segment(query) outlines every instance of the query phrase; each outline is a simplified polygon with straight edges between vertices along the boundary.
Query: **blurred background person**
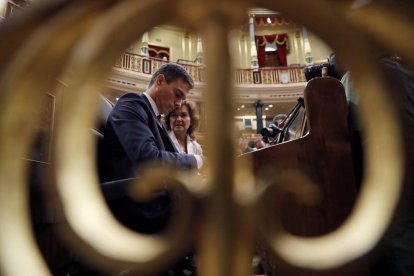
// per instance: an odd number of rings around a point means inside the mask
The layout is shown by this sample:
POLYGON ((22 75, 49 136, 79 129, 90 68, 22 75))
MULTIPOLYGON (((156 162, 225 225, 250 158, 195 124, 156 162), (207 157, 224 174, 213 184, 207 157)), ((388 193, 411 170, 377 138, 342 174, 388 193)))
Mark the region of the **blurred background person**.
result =
POLYGON ((256 142, 256 146, 255 144, 256 149, 261 149, 267 147, 266 143, 261 139, 258 139, 256 142))
POLYGON ((254 151, 258 150, 257 149, 256 146, 257 140, 250 140, 249 139, 248 144, 247 152, 254 151))
POLYGON ((272 120, 274 125, 275 125, 280 128, 282 128, 284 124, 284 122, 287 116, 286 114, 276 114, 278 115, 274 116, 273 120, 272 120))
POLYGON ((238 155, 248 152, 248 144, 247 140, 242 137, 241 136, 238 140, 238 142, 237 155, 238 155))

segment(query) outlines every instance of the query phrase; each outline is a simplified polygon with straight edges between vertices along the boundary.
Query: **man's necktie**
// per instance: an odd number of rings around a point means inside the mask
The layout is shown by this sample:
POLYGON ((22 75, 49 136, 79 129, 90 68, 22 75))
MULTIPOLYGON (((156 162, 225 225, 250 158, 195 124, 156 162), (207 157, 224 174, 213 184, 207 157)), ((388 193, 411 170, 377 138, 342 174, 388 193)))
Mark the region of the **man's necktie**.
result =
POLYGON ((157 116, 157 118, 161 125, 162 125, 162 118, 160 114, 157 116))

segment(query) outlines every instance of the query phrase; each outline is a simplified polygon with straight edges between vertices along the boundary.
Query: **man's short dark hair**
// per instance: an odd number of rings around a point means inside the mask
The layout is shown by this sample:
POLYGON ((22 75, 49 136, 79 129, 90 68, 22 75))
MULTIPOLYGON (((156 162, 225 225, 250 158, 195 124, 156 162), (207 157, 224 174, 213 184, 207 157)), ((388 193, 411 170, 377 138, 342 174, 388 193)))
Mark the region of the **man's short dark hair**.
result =
POLYGON ((192 78, 184 68, 180 65, 176 63, 166 63, 159 67, 156 72, 154 72, 150 81, 149 86, 152 86, 155 82, 159 74, 165 75, 164 76, 166 80, 168 84, 175 81, 179 79, 181 79, 189 85, 191 90, 194 86, 194 82, 192 78))

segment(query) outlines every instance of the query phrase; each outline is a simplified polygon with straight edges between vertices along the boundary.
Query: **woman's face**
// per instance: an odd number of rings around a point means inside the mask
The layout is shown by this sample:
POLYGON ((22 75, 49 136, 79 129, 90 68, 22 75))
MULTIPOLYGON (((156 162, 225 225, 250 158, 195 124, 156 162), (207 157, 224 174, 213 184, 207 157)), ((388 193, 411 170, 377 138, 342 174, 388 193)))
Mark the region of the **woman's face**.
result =
POLYGON ((180 134, 186 133, 191 124, 191 120, 188 108, 186 105, 183 105, 179 108, 178 108, 171 113, 170 118, 170 127, 173 131, 175 133, 182 133, 180 134))

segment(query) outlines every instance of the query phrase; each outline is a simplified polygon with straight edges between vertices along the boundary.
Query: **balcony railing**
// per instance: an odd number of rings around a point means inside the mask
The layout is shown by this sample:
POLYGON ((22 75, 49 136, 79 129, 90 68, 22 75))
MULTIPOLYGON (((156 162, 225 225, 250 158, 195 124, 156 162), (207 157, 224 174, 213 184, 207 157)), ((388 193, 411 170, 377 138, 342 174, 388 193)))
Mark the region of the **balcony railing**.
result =
MULTIPOLYGON (((262 68, 257 70, 249 69, 235 69, 235 84, 238 85, 261 84, 282 84, 306 82, 304 71, 304 66, 290 66, 286 67, 262 68)), ((162 64, 167 63, 167 61, 155 58, 147 57, 130 53, 123 53, 118 59, 114 65, 115 67, 140 73, 151 74, 157 70, 162 64)), ((205 70, 204 65, 194 64, 187 62, 177 62, 180 64, 186 69, 193 78, 195 82, 205 82, 205 70)))

